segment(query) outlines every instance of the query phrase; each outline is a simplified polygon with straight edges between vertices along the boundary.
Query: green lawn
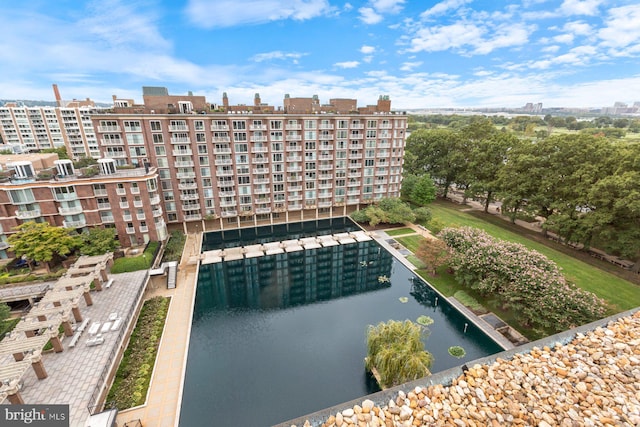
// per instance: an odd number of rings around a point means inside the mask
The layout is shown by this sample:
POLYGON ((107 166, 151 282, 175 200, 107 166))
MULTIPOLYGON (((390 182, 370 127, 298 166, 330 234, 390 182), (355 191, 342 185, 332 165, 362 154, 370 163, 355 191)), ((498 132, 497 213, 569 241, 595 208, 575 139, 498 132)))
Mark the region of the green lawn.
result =
POLYGON ((406 227, 404 228, 390 230, 386 230, 386 233, 390 236, 396 236, 408 234, 415 233, 415 230, 406 227))
MULTIPOLYGON (((447 226, 470 226, 483 229, 492 236, 501 239, 522 244, 543 254, 555 262, 561 267, 566 277, 580 287, 597 295, 610 303, 612 312, 619 312, 640 306, 640 287, 623 279, 568 255, 523 236, 517 234, 499 226, 488 222, 462 211, 464 207, 454 205, 450 207, 442 203, 434 203, 429 206, 435 219, 436 218, 447 226)), ((412 239, 410 245, 417 248, 419 241, 420 236, 410 236, 405 238, 397 239, 404 245, 403 239, 412 239)), ((410 246, 405 245, 408 249, 413 251, 410 246)))
POLYGON ((415 254, 420 244, 425 238, 419 235, 413 235, 411 236, 401 237, 395 239, 409 250, 415 254))
POLYGON ((153 261, 153 255, 160 242, 150 242, 143 254, 133 257, 122 257, 114 260, 114 264, 111 269, 111 273, 115 274, 135 271, 149 269, 153 261))

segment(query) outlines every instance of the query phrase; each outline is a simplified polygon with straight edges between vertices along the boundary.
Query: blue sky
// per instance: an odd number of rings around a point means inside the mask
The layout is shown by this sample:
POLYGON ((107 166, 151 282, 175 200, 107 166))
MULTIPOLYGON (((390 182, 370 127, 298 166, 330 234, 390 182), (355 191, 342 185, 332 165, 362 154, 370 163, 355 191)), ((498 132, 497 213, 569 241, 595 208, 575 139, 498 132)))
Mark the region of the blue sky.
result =
POLYGON ((640 101, 640 3, 636 0, 524 0, 502 1, 446 0, 442 1, 396 0, 337 1, 333 0, 108 0, 91 1, 63 0, 1 1, 0 6, 0 99, 14 98, 54 100, 50 84, 57 83, 64 99, 87 98, 110 103, 112 94, 141 101, 141 86, 166 86, 172 95, 191 91, 213 102, 221 102, 222 92, 227 92, 231 103, 252 103, 255 92, 268 104, 281 105, 285 93, 297 98, 318 94, 322 103, 333 97, 358 98, 360 105, 374 103, 380 94, 389 95, 396 109, 445 107, 498 106, 519 107, 528 102, 544 102, 544 106, 597 107, 640 101))

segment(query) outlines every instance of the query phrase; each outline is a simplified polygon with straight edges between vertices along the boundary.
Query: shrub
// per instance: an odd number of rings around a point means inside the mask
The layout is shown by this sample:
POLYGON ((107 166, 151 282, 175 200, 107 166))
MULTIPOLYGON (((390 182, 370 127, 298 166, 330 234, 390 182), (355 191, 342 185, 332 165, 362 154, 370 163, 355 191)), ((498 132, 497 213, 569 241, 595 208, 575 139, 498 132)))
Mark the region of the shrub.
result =
POLYGON ((408 320, 403 322, 390 320, 386 323, 381 323, 376 326, 370 326, 367 335, 367 342, 368 352, 365 361, 366 368, 370 371, 376 370, 379 376, 380 387, 386 388, 429 375, 434 356, 424 350, 424 345, 421 339, 423 328, 408 320))
POLYGON ((536 251, 530 250, 522 245, 503 241, 493 238, 484 231, 468 227, 458 229, 446 228, 439 235, 453 251, 451 263, 457 281, 485 296, 495 296, 504 307, 511 310, 526 327, 546 329, 557 332, 602 318, 607 310, 604 302, 591 293, 583 290, 568 282, 555 263, 536 251))

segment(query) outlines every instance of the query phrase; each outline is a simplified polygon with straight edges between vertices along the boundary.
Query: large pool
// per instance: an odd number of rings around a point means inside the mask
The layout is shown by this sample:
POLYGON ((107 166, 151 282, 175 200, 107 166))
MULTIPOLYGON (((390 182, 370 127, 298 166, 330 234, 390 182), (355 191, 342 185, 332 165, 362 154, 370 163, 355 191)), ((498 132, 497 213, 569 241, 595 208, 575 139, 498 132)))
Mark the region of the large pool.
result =
MULTIPOLYGON (((430 287, 374 241, 369 241, 205 265, 200 267, 180 419, 180 426, 269 426, 377 391, 376 384, 366 375, 363 360, 366 355, 366 327, 388 320, 416 319, 422 315, 430 316, 434 322, 425 341, 426 349, 434 355, 433 373, 500 351, 500 347, 433 291, 430 287), (460 344, 467 352, 462 360, 448 355, 448 347, 460 344)), ((251 231, 259 242, 260 231, 251 231)), ((347 219, 343 224, 348 228, 352 226, 347 219)), ((211 235, 209 241, 221 240, 211 235)), ((340 232, 334 226, 329 232, 340 232)))

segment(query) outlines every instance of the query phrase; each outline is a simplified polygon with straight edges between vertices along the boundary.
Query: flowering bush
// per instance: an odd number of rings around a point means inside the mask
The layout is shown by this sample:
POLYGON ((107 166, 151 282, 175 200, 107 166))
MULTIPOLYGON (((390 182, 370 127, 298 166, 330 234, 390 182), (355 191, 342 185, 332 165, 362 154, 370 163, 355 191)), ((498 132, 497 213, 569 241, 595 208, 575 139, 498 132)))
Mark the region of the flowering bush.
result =
POLYGON ((593 294, 577 287, 566 280, 557 265, 543 255, 522 245, 495 239, 482 230, 469 227, 443 229, 438 235, 453 252, 451 263, 458 281, 486 296, 492 295, 497 296, 501 304, 516 314, 525 326, 556 331, 561 331, 604 317, 606 310, 605 303, 593 294))

